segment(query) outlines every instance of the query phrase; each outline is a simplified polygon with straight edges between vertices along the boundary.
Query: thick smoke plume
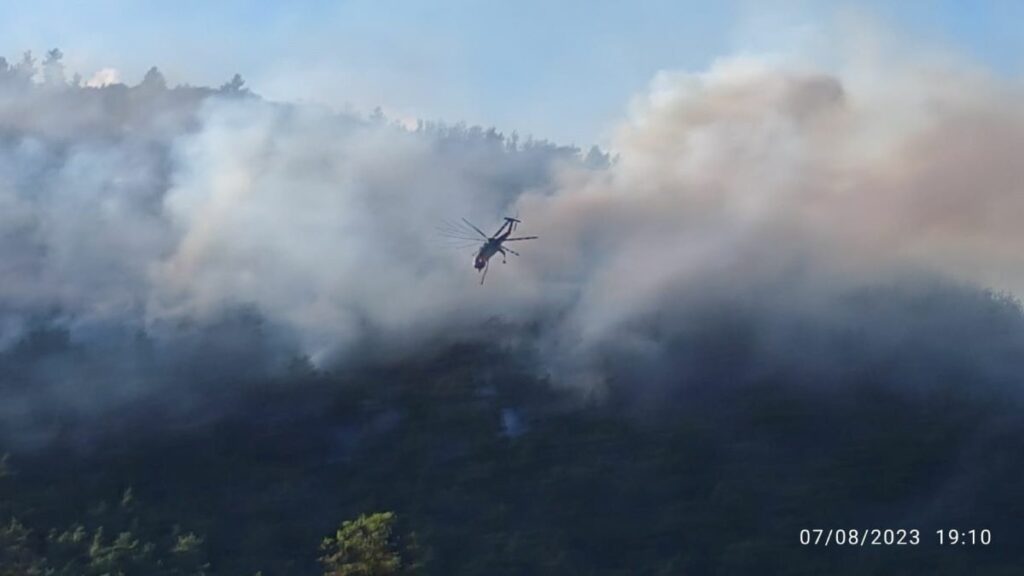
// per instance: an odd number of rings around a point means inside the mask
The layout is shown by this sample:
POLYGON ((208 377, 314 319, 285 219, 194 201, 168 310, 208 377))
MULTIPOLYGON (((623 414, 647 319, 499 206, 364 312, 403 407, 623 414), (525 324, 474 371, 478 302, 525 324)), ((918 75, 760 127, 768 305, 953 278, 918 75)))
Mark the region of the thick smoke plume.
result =
POLYGON ((961 363, 975 377, 1003 383, 1020 363, 1024 332, 1016 303, 974 291, 1024 292, 1022 248, 1024 115, 1018 86, 962 66, 820 72, 752 58, 722 60, 703 73, 663 73, 634 103, 611 143, 615 159, 474 128, 425 124, 412 131, 376 116, 366 119, 310 107, 266 102, 249 93, 237 78, 219 90, 168 86, 155 69, 138 85, 81 86, 64 81, 51 53, 45 83, 32 80, 31 62, 0 66, 0 390, 0 434, 22 433, 44 443, 69 418, 89 419, 152 397, 190 413, 203 412, 202 389, 281 371, 299 357, 325 368, 369 357, 384 359, 473 333, 493 317, 536 332, 539 369, 559 381, 600 390, 611 380, 694 382, 709 377, 708 365, 732 363, 731 379, 799 368, 802 379, 836 378, 900 350, 921 383, 961 363), (522 232, 541 235, 506 266, 495 262, 486 286, 478 286, 469 250, 455 250, 435 231, 439 223, 464 216, 490 230, 504 214, 523 218, 522 232), (709 335, 740 324, 747 345, 740 355, 733 332, 724 347, 701 348, 709 335), (992 309, 1010 312, 996 327, 989 321, 992 309))
MULTIPOLYGON (((823 328, 865 329, 862 311, 846 302, 852 294, 886 285, 915 286, 911 293, 931 293, 939 282, 975 286, 1015 295, 1024 291, 1023 233, 1017 223, 1024 212, 1023 169, 1015 154, 1024 142, 1024 116, 1014 104, 1020 88, 965 69, 858 71, 847 76, 806 71, 753 59, 739 58, 719 62, 701 74, 662 74, 647 94, 637 99, 615 142, 620 161, 606 171, 560 171, 556 194, 525 193, 519 205, 546 234, 545 251, 526 262, 544 291, 556 280, 574 289, 567 319, 559 328, 562 343, 572 343, 586 356, 604 344, 635 347, 647 356, 662 357, 665 334, 692 328, 694 317, 718 306, 733 312, 756 309, 759 340, 774 361, 811 363, 787 326, 802 320, 823 328)), ((890 306, 893 317, 866 330, 880 351, 921 314, 912 307, 890 306)), ((965 339, 982 329, 967 318, 959 320, 965 339)), ((849 360, 843 354, 820 357, 816 361, 844 366, 849 360)), ((968 304, 937 312, 949 321, 968 304)))

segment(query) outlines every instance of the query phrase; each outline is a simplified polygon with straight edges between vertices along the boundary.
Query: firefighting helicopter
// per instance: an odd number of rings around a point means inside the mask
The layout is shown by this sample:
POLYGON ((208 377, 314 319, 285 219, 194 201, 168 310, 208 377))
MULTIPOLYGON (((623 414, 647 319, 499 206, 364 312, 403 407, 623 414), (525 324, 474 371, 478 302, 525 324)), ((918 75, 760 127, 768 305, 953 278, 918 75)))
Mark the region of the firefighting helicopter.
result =
MULTIPOLYGON (((484 241, 477 251, 473 263, 475 269, 482 274, 480 284, 484 283, 489 266, 490 259, 499 252, 502 256, 502 263, 506 263, 508 252, 519 257, 519 253, 503 245, 505 242, 529 240, 540 238, 535 236, 509 237, 521 221, 517 218, 505 217, 503 223, 493 235, 489 236, 465 218, 460 219, 481 237, 484 241)), ((445 222, 445 227, 438 229, 439 233, 448 238, 466 241, 478 241, 479 239, 475 237, 461 225, 445 222)))

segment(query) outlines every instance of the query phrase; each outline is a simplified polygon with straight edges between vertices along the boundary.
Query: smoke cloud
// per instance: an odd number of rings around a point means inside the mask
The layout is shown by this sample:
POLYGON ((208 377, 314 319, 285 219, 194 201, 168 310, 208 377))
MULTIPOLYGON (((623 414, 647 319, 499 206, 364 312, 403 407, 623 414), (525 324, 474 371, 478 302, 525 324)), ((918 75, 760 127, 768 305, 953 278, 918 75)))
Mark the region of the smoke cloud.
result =
POLYGON ((842 379, 899 354, 901 379, 919 386, 964 369, 973 378, 1006 384, 1024 356, 1024 326, 1013 298, 990 296, 986 288, 1018 295, 1024 290, 1022 258, 1024 114, 1018 108, 1021 87, 963 65, 814 71, 773 60, 739 57, 716 62, 704 73, 663 73, 632 104, 612 143, 614 162, 542 141, 517 141, 483 129, 422 124, 417 131, 377 119, 264 101, 232 83, 217 90, 166 86, 157 73, 138 86, 36 85, 5 63, 0 68, 0 285, 0 435, 31 432, 39 443, 55 436, 66 418, 88 419, 152 397, 194 415, 204 389, 278 372, 303 355, 320 367, 399 356, 473 333, 491 318, 537 330, 538 369, 560 382, 598 390, 616 379, 659 384, 747 379, 782 371, 804 381, 842 379), (519 213, 523 233, 541 235, 506 266, 496 262, 483 288, 471 267, 472 249, 455 250, 435 231, 439 223, 464 216, 491 231, 503 215, 519 213))
MULTIPOLYGON (((1019 295, 1024 285, 1019 249, 1024 238, 1016 221, 1024 212, 1022 169, 1015 156, 1024 135, 1023 115, 1012 104, 1021 90, 970 70, 884 70, 845 76, 805 71, 758 59, 738 58, 718 62, 703 74, 660 74, 648 94, 638 98, 615 140, 619 161, 606 172, 562 170, 556 194, 525 193, 519 205, 546 234, 544 250, 526 263, 540 285, 558 278, 576 289, 560 340, 575 343, 586 356, 601 342, 621 348, 635 326, 660 335, 632 343, 644 350, 693 319, 692 315, 715 305, 734 310, 753 308, 776 320, 759 322, 761 332, 772 332, 771 324, 803 318, 818 326, 841 325, 851 328, 861 323, 844 300, 854 293, 882 285, 914 285, 929 293, 937 282, 976 286, 1019 295)), ((869 330, 879 349, 897 326, 877 325, 869 330)), ((797 353, 801 344, 764 334, 767 345, 797 353)), ((893 307, 892 312, 911 321, 916 312, 893 307)), ((936 311, 951 318, 954 310, 936 311)))

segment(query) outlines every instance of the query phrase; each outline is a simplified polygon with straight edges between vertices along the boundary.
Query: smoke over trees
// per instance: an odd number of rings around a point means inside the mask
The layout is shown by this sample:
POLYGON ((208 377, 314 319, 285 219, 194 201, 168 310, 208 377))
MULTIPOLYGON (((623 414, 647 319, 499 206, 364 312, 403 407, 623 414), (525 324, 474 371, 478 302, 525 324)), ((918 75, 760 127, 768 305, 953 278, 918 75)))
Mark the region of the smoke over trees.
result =
MULTIPOLYGON (((862 77, 808 72, 748 59, 723 60, 704 74, 661 75, 616 136, 616 158, 480 128, 424 122, 412 130, 379 119, 261 100, 236 76, 218 89, 169 85, 155 67, 135 86, 115 84, 94 88, 66 84, 61 51, 47 52, 40 77, 30 52, 16 65, 0 64, 0 197, 4 286, 0 298, 0 334, 5 370, 19 383, 4 387, 7 430, 25 429, 37 409, 86 415, 154 393, 177 396, 198 380, 222 381, 227 364, 266 376, 304 356, 321 369, 368 357, 392 358, 471 333, 491 317, 536 330, 538 371, 562 383, 600 389, 617 357, 653 376, 675 361, 668 344, 709 308, 745 312, 768 364, 790 362, 794 320, 820 328, 866 322, 849 311, 860 293, 889 289, 928 293, 932 284, 1018 291, 1020 229, 1010 215, 1020 213, 1020 167, 1009 152, 1024 135, 1024 122, 1012 102, 1018 88, 961 68, 943 71, 974 83, 954 92, 926 72, 881 70, 874 73, 900 80, 880 95, 862 77), (470 281, 469 255, 443 246, 433 228, 444 218, 467 216, 483 225, 516 211, 543 240, 484 291, 470 281), (204 337, 217 342, 218 369, 200 363, 206 352, 192 343, 204 337), (904 102, 932 103, 904 118, 904 102), (195 377, 175 373, 184 365, 193 365, 195 377), (218 363, 218 353, 239 361, 218 363)), ((871 342, 886 342, 902 323, 880 320, 862 329, 871 342)), ((942 316, 953 324, 975 320, 952 316, 964 307, 954 306, 942 316)))
MULTIPOLYGON (((824 71, 755 58, 724 59, 702 73, 663 73, 636 100, 607 151, 582 150, 480 127, 420 120, 415 128, 387 119, 261 99, 238 74, 217 89, 173 84, 155 67, 137 84, 68 81, 62 52, 52 49, 39 64, 30 52, 0 70, 0 446, 44 470, 81 458, 154 487, 152 497, 187 502, 220 561, 244 573, 253 554, 285 571, 295 565, 276 538, 285 533, 312 545, 340 519, 387 508, 426 527, 440 570, 536 572, 538 565, 573 573, 641 566, 668 572, 764 566, 770 548, 822 508, 847 521, 893 522, 916 516, 929 526, 971 517, 952 503, 970 501, 986 514, 1020 507, 985 489, 1014 465, 1004 458, 1017 445, 1024 336, 1022 244, 1024 119, 1017 85, 963 65, 859 62, 824 71), (434 230, 439 222, 464 216, 485 227, 516 212, 541 239, 478 287, 467 250, 446 245, 434 230), (285 527, 239 537, 230 521, 210 519, 210 508, 243 525, 265 511, 285 527), (280 492, 264 497, 262 485, 225 482, 238 468, 278 485, 280 492), (182 463, 162 485, 160 462, 182 463), (459 555, 465 538, 475 565, 459 555), (238 492, 252 508, 231 507, 238 492)), ((811 571, 831 564, 802 555, 791 564, 811 571)), ((119 480, 97 473, 90 488, 109 491, 119 480)), ((12 523, 3 536, 20 542, 25 531, 12 523)), ((989 558, 994 565, 1014 558, 1005 550, 989 558)))
POLYGON ((138 85, 83 86, 65 83, 61 51, 51 50, 39 71, 30 52, 16 65, 0 64, 0 174, 0 228, 4 236, 0 266, 6 279, 0 303, 0 353, 5 374, 2 435, 18 434, 39 442, 55 434, 58 420, 92 419, 126 404, 171 390, 189 408, 189 389, 224 385, 229 373, 237 377, 277 374, 301 356, 329 363, 362 347, 378 332, 408 349, 429 337, 417 323, 443 330, 473 323, 474 312, 459 320, 456 300, 437 306, 431 299, 466 279, 452 274, 468 257, 439 242, 432 232, 438 218, 455 214, 494 217, 524 189, 545 188, 556 165, 578 162, 576 150, 533 139, 520 143, 489 129, 425 122, 412 132, 388 122, 263 101, 248 91, 238 74, 217 90, 181 85, 171 88, 157 67, 150 69, 138 85), (420 296, 393 298, 417 282, 420 296), (238 242, 224 240, 237 231, 238 242))

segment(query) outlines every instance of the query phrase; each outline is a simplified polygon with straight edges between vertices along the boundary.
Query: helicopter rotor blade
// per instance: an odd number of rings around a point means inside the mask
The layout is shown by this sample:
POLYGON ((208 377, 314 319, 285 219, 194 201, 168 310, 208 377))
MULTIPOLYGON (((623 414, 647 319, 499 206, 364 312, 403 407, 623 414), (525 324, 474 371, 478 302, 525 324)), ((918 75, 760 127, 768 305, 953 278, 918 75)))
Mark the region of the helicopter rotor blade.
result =
POLYGON ((528 240, 537 239, 540 237, 536 236, 526 236, 528 237, 523 237, 509 238, 505 239, 504 242, 513 241, 528 240))
POLYGON ((461 224, 442 219, 439 225, 434 227, 435 232, 442 237, 460 240, 468 240, 479 241, 475 231, 461 224))
POLYGON ((521 255, 517 252, 509 248, 505 247, 502 249, 516 256, 520 256, 521 255))
POLYGON ((472 231, 462 230, 457 230, 439 226, 434 228, 436 232, 447 234, 458 235, 463 236, 472 235, 472 231))
POLYGON ((463 234, 467 233, 472 234, 473 230, 463 224, 458 222, 454 222, 444 219, 441 222, 443 228, 449 231, 458 233, 463 234))
POLYGON ((489 239, 489 237, 481 230, 470 222, 464 218, 462 218, 463 221, 470 226, 477 232, 485 239, 489 239))
POLYGON ((438 243, 439 246, 446 248, 454 249, 458 250, 469 249, 469 248, 478 249, 479 245, 479 241, 475 240, 469 242, 454 241, 450 242, 446 242, 438 243))
POLYGON ((475 231, 463 225, 457 225, 447 221, 443 221, 438 225, 433 228, 439 232, 443 232, 458 235, 475 235, 475 231))
POLYGON ((479 238, 462 235, 448 233, 446 232, 438 231, 438 235, 445 238, 456 240, 462 240, 469 241, 478 242, 481 240, 479 238))

